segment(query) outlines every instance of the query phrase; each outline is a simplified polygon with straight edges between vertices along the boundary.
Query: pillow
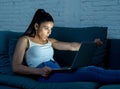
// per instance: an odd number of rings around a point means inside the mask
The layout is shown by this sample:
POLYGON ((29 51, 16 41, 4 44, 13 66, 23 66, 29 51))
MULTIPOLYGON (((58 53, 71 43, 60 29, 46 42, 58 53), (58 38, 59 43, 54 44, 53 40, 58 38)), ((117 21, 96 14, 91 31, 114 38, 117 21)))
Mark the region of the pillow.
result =
POLYGON ((21 33, 23 32, 19 32, 7 31, 0 31, 0 44, 1 42, 0 49, 0 54, 8 54, 8 43, 9 45, 8 41, 9 43, 9 39, 16 39, 23 34, 21 33))
MULTIPOLYGON (((103 41, 103 45, 101 47, 97 48, 97 49, 94 56, 92 60, 92 64, 96 66, 104 67, 106 65, 104 64, 106 52, 107 35, 107 27, 90 27, 76 28, 60 27, 54 27, 52 31, 52 33, 50 37, 53 38, 54 38, 61 41, 70 42, 76 42, 89 41, 87 42, 92 41, 94 41, 95 38, 99 38, 103 41)), ((56 52, 55 50, 55 57, 58 57, 54 60, 61 60, 61 56, 62 57, 62 61, 64 60, 69 62, 70 64, 72 60, 73 62, 72 58, 67 57, 70 56, 71 56, 72 52, 71 52, 67 55, 68 52, 64 51, 57 50, 56 52)))
POLYGON ((3 54, 1 55, 6 54, 7 54, 8 50, 7 51, 7 46, 9 37, 10 31, 0 31, 0 44, 1 42, 0 47, 0 54, 3 54))
POLYGON ((0 55, 0 74, 12 74, 11 66, 9 60, 9 56, 7 55, 0 55))
MULTIPOLYGON (((9 42, 9 52, 8 50, 10 64, 12 64, 13 56, 15 50, 16 44, 18 39, 10 39, 9 42)), ((26 60, 23 60, 23 64, 26 65, 27 65, 25 61, 26 60)))
POLYGON ((107 45, 108 49, 107 47, 108 53, 107 51, 108 55, 107 53, 108 58, 107 63, 108 63, 108 67, 111 69, 120 69, 120 50, 119 52, 120 48, 120 39, 108 39, 108 44, 107 45), (118 51, 117 52, 117 50, 118 50, 118 51))
POLYGON ((9 45, 8 43, 9 47, 8 51, 10 63, 12 64, 12 61, 15 48, 17 41, 17 39, 10 39, 9 41, 9 45))

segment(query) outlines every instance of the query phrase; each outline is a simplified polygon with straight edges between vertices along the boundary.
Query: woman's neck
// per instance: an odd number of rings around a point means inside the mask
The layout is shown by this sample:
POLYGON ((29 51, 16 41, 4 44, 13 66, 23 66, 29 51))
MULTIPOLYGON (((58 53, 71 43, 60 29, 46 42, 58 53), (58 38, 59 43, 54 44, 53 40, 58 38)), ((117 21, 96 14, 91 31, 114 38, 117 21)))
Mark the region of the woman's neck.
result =
POLYGON ((35 36, 34 40, 39 43, 41 44, 45 44, 48 43, 48 40, 42 40, 40 37, 36 36, 35 36))

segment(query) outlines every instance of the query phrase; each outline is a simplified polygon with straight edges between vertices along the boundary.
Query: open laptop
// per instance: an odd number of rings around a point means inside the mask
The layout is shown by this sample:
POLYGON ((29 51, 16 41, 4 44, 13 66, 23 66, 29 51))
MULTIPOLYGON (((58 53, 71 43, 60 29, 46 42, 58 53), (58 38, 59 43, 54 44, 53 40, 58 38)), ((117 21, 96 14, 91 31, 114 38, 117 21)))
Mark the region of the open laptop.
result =
POLYGON ((80 67, 88 66, 92 64, 92 58, 95 52, 96 46, 97 45, 93 42, 82 42, 81 45, 80 49, 78 50, 75 56, 71 66, 67 67, 55 68, 53 68, 53 71, 56 70, 54 71, 59 70, 67 70, 76 69, 80 67))

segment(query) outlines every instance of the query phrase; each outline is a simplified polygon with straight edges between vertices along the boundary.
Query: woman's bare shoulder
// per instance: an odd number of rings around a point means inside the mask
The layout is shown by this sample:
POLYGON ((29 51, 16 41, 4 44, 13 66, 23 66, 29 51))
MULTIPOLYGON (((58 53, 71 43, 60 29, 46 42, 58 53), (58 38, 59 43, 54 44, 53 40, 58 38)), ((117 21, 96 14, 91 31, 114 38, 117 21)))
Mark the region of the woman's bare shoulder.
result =
POLYGON ((19 38, 17 42, 17 44, 23 44, 24 45, 28 43, 28 41, 29 37, 27 36, 23 36, 19 38))
POLYGON ((57 40, 53 38, 51 38, 47 39, 53 43, 57 41, 57 40))
POLYGON ((29 38, 28 36, 23 36, 19 38, 18 41, 23 42, 27 41, 29 38))

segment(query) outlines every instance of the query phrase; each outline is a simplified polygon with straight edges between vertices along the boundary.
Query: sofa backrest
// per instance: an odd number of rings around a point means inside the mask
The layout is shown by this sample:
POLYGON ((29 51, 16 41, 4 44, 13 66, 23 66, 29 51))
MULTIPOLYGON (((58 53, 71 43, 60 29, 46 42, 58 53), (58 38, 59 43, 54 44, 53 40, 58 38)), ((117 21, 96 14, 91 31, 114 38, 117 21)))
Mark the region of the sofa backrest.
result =
MULTIPOLYGON (((97 48, 96 52, 92 60, 93 64, 93 65, 100 66, 104 66, 104 58, 106 50, 106 46, 107 34, 107 27, 89 27, 79 28, 75 28, 59 27, 54 27, 52 31, 52 34, 49 36, 51 37, 61 41, 73 42, 90 41, 94 41, 95 38, 100 38, 104 43, 101 47, 97 48)), ((0 44, 1 42, 0 49, 0 55, 5 54, 9 54, 9 49, 8 47, 10 46, 10 47, 13 45, 9 45, 9 41, 9 40, 14 39, 18 39, 22 34, 22 32, 18 32, 6 31, 1 31, 0 34, 0 44)), ((72 63, 73 59, 74 56, 76 52, 64 51, 55 50, 55 54, 54 56, 55 60, 59 62, 62 65, 60 66, 70 65, 72 63)), ((15 50, 12 48, 14 48, 13 46, 10 50, 14 51, 12 50, 15 50)), ((14 54, 13 53, 12 51, 10 55, 14 54)))

